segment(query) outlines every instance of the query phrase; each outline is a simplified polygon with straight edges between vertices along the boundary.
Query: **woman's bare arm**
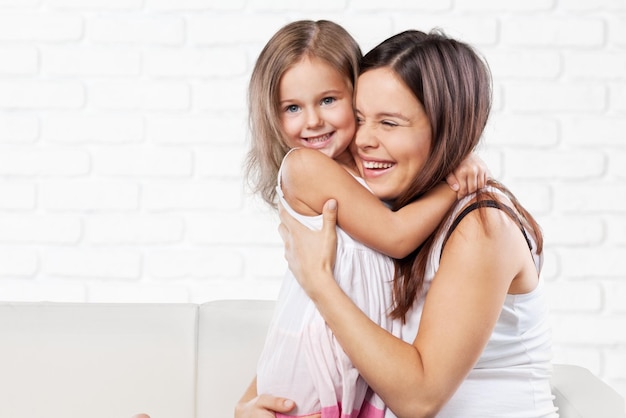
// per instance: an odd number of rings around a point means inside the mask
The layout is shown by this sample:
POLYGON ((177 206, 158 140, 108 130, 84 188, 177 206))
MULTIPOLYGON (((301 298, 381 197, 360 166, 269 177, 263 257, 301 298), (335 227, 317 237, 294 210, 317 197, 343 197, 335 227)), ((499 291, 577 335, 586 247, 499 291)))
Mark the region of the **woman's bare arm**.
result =
POLYGON ((489 338, 512 280, 522 272, 533 268, 526 244, 517 227, 506 215, 495 209, 486 210, 484 220, 475 212, 469 214, 451 236, 444 250, 440 267, 427 295, 418 334, 413 344, 409 344, 393 336, 368 319, 337 285, 332 274, 334 222, 325 220, 323 231, 309 231, 281 210, 281 225, 279 229, 285 243, 286 255, 290 268, 313 301, 347 354, 368 383, 398 417, 412 417, 431 416, 450 398, 474 365, 489 338))

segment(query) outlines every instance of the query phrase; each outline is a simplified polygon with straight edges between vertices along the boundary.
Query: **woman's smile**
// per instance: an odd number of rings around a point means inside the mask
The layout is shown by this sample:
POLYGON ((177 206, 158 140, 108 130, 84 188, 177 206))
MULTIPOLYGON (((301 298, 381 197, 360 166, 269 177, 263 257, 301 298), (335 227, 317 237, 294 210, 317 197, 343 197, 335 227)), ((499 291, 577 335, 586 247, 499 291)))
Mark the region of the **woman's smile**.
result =
POLYGON ((382 160, 375 160, 364 157, 360 157, 361 162, 362 166, 362 174, 365 179, 383 175, 395 166, 395 163, 393 162, 382 160))

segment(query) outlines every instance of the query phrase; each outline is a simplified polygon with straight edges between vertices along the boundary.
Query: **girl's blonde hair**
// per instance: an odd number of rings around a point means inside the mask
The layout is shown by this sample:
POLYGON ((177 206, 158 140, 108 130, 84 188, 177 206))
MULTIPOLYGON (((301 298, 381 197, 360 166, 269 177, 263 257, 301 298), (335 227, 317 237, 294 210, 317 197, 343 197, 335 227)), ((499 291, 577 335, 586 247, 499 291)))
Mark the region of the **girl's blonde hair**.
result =
POLYGON ((249 121, 251 137, 251 145, 245 161, 245 175, 253 193, 259 193, 270 206, 276 207, 276 193, 275 188, 278 171, 281 163, 289 148, 286 143, 280 122, 279 95, 280 80, 287 70, 307 55, 324 61, 341 73, 345 78, 352 94, 359 69, 359 64, 362 54, 359 46, 352 36, 342 27, 334 22, 323 20, 316 21, 303 20, 290 23, 283 27, 270 39, 261 52, 254 67, 249 85, 248 94, 249 121))

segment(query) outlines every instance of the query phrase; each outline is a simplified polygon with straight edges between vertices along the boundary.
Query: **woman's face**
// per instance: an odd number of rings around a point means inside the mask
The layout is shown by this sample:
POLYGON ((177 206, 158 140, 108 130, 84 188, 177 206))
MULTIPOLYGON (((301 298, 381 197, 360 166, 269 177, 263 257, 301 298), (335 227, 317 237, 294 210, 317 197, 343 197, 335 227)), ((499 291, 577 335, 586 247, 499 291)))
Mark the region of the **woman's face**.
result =
POLYGON ((431 126, 422 105, 407 86, 388 68, 379 68, 365 72, 357 80, 356 98, 357 132, 351 149, 360 172, 375 195, 383 200, 392 201, 405 192, 421 170, 430 152, 432 137, 431 126))

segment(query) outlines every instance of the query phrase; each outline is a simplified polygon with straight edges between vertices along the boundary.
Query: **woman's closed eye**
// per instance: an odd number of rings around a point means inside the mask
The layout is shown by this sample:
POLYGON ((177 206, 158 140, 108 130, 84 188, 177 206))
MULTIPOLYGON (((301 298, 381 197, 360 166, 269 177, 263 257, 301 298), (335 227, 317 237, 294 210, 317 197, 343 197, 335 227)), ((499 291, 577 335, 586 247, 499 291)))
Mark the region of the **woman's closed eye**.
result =
POLYGON ((395 127, 399 126, 398 123, 395 122, 390 120, 381 120, 380 123, 386 127, 395 127))

